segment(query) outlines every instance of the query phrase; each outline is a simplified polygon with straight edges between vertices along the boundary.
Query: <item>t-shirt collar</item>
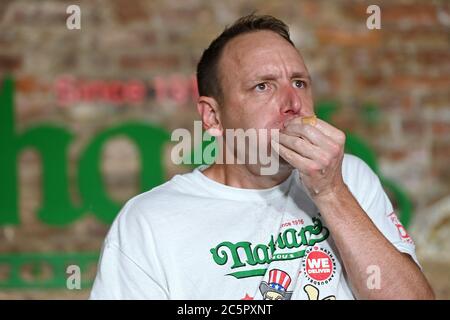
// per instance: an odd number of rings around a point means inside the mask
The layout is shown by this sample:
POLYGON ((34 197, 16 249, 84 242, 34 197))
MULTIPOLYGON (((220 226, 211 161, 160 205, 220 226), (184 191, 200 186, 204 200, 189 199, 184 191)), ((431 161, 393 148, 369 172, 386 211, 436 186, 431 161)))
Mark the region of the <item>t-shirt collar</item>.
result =
POLYGON ((200 186, 210 194, 216 197, 242 201, 258 201, 265 200, 286 195, 290 188, 292 181, 295 180, 296 170, 293 170, 289 177, 279 184, 273 187, 264 189, 250 189, 233 187, 218 182, 208 177, 201 172, 207 168, 208 168, 208 165, 201 165, 193 170, 192 176, 196 182, 198 182, 200 186))

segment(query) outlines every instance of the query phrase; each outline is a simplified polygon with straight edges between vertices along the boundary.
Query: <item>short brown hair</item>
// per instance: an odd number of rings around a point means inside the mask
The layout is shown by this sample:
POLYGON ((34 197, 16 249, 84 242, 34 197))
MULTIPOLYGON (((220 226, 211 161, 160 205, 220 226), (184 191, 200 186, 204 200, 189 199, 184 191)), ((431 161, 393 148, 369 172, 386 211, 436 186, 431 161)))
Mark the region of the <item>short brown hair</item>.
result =
POLYGON ((250 14, 239 19, 234 23, 228 27, 215 39, 211 43, 208 48, 204 51, 200 60, 197 66, 197 78, 198 88, 200 96, 208 96, 213 97, 221 103, 223 100, 223 93, 220 83, 218 66, 222 51, 226 44, 233 38, 239 35, 262 30, 267 30, 275 32, 286 40, 295 47, 294 43, 290 40, 289 30, 288 26, 280 20, 270 15, 260 15, 250 14))

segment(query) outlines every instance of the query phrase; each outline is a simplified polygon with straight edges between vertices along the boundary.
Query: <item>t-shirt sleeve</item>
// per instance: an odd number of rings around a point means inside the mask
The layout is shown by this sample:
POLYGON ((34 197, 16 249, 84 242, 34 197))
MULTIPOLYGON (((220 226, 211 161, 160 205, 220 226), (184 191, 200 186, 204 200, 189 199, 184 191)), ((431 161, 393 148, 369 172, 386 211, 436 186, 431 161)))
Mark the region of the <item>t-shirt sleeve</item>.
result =
POLYGON ((361 206, 384 236, 401 252, 409 254, 419 267, 421 268, 415 253, 415 244, 397 217, 390 200, 385 192, 377 175, 373 172, 369 166, 360 159, 354 156, 346 155, 347 160, 343 170, 344 180, 355 197, 361 206))
POLYGON ((96 277, 90 296, 90 300, 133 299, 158 299, 156 300, 168 299, 167 295, 163 289, 154 278, 145 271, 134 261, 124 253, 120 249, 117 245, 106 242, 103 247, 96 277))
POLYGON ((123 208, 111 227, 106 238, 101 252, 95 280, 90 295, 90 299, 108 300, 113 299, 153 299, 161 300, 170 299, 162 269, 158 263, 158 257, 154 240, 151 236, 152 232, 147 220, 131 200, 123 208))

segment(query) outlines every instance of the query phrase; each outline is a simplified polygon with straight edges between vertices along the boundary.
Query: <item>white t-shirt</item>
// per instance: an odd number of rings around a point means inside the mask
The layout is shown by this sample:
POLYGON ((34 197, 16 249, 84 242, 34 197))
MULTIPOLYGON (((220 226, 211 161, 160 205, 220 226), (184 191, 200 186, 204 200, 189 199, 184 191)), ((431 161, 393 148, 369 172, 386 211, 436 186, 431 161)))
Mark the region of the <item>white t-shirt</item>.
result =
MULTIPOLYGON (((98 271, 91 294, 90 299, 321 299, 354 299, 343 265, 332 236, 314 204, 307 195, 296 170, 280 185, 267 189, 244 189, 227 186, 208 178, 202 172, 203 166, 187 174, 177 175, 167 182, 128 201, 114 221, 107 236, 101 253, 98 271)), ((397 220, 390 202, 382 188, 378 178, 364 162, 352 155, 345 155, 343 163, 343 179, 362 207, 382 233, 399 251, 407 253, 417 262, 414 243, 397 220)))

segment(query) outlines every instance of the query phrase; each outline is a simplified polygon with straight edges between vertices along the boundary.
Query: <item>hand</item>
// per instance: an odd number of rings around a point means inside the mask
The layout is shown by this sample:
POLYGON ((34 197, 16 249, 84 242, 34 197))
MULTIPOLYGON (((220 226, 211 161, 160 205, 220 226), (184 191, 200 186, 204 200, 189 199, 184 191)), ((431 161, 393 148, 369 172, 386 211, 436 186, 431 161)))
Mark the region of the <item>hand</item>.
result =
POLYGON ((296 118, 289 121, 285 124, 285 128, 280 131, 279 138, 279 144, 274 140, 272 140, 272 145, 282 158, 283 158, 294 167, 298 169, 303 183, 313 200, 338 192, 341 188, 346 187, 343 181, 342 174, 342 163, 344 154, 345 138, 345 133, 318 118, 315 125, 302 123, 300 118, 296 118))

